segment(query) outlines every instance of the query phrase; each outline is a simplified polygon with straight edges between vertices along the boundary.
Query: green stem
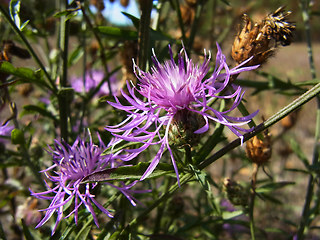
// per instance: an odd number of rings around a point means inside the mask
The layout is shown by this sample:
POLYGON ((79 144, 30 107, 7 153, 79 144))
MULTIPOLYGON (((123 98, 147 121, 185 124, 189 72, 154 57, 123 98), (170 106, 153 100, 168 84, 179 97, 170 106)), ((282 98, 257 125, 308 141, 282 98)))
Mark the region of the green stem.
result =
POLYGON ((184 25, 180 9, 179 0, 173 0, 172 3, 174 6, 176 10, 178 18, 179 25, 182 35, 182 41, 185 43, 187 43, 187 40, 185 32, 184 25))
POLYGON ((190 145, 186 145, 184 146, 185 150, 185 164, 187 165, 189 164, 194 165, 192 157, 190 145))
MULTIPOLYGON (((60 19, 60 26, 59 43, 59 47, 62 54, 62 71, 60 75, 60 89, 67 87, 68 55, 68 50, 69 28, 69 20, 63 15, 60 19)), ((60 128, 61 138, 68 142, 68 119, 69 115, 68 96, 61 91, 58 95, 59 110, 60 124, 60 128)), ((60 12, 67 10, 68 0, 60 0, 60 12)))
POLYGON ((197 1, 194 20, 192 24, 191 30, 190 32, 190 36, 188 41, 188 45, 187 49, 192 49, 194 40, 196 33, 199 28, 199 21, 202 11, 204 5, 204 1, 202 0, 198 1, 197 1))
POLYGON ((88 16, 85 9, 81 4, 80 1, 77 1, 78 6, 81 10, 84 19, 87 24, 88 28, 92 31, 99 45, 100 55, 101 61, 104 68, 105 74, 105 78, 107 78, 107 80, 109 91, 109 95, 111 98, 112 94, 112 90, 110 80, 110 75, 107 64, 107 59, 104 51, 104 47, 101 39, 96 29, 92 24, 89 17, 88 16))
MULTIPOLYGON (((165 208, 166 204, 165 205, 166 201, 164 201, 159 207, 157 211, 157 215, 155 221, 153 234, 158 234, 161 226, 161 220, 164 213, 165 208)), ((166 178, 164 188, 164 192, 167 192, 169 189, 171 183, 170 178, 166 178)))
POLYGON ((258 170, 259 166, 257 164, 253 164, 253 171, 252 178, 251 195, 249 208, 250 226, 251 240, 255 240, 255 231, 254 214, 254 206, 256 193, 255 188, 256 190, 256 182, 258 170))
POLYGON ((144 0, 146 1, 141 1, 140 8, 141 6, 141 16, 139 26, 138 50, 138 65, 144 72, 146 69, 149 53, 150 43, 149 35, 151 12, 152 8, 152 4, 153 4, 151 0, 144 0))
MULTIPOLYGON (((309 90, 303 94, 298 98, 282 109, 267 120, 263 123, 254 128, 252 131, 243 135, 243 143, 276 123, 286 116, 306 103, 312 99, 320 93, 320 83, 309 90)), ((208 166, 224 155, 231 150, 237 147, 241 144, 241 140, 242 139, 238 138, 217 152, 212 156, 202 162, 199 166, 200 170, 208 166)))
MULTIPOLYGON (((311 204, 314 194, 315 178, 312 172, 309 176, 308 185, 305 200, 305 202, 302 213, 302 218, 301 218, 297 234, 297 239, 300 240, 304 239, 304 233, 305 229, 309 226, 310 208, 311 204)), ((300 0, 300 6, 302 9, 302 18, 303 18, 306 35, 309 61, 311 74, 313 80, 316 79, 316 72, 313 57, 312 45, 311 40, 310 20, 309 13, 309 0, 300 0)), ((317 108, 316 123, 315 138, 314 149, 313 153, 312 166, 316 167, 319 163, 319 157, 320 147, 319 143, 320 137, 320 98, 318 94, 317 98, 317 108)))
POLYGON ((20 38, 25 45, 28 50, 35 61, 41 69, 48 80, 51 86, 52 87, 48 86, 51 92, 52 92, 55 94, 57 92, 57 88, 54 82, 51 78, 45 67, 40 60, 28 41, 20 30, 16 25, 8 14, 5 10, 1 4, 0 6, 0 11, 1 13, 14 31, 20 38))
MULTIPOLYGON (((300 240, 304 239, 304 233, 305 229, 309 226, 310 207, 314 194, 314 190, 315 180, 314 175, 311 173, 309 176, 308 185, 305 199, 305 203, 303 208, 302 215, 299 226, 297 234, 297 239, 300 240)), ((318 102, 317 119, 315 137, 315 142, 313 156, 312 165, 310 166, 316 166, 318 165, 319 153, 319 136, 320 116, 320 103, 318 98, 317 97, 318 102)))

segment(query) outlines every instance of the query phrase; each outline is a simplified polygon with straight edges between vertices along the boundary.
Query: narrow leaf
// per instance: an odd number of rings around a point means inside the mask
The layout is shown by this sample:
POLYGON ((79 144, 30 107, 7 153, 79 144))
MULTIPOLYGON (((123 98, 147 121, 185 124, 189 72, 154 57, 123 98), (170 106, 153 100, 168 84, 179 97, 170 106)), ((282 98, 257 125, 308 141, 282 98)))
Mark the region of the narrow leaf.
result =
MULTIPOLYGON (((92 182, 99 182, 114 181, 135 180, 139 180, 143 174, 146 170, 150 163, 142 163, 142 162, 138 164, 133 166, 124 166, 116 168, 113 168, 96 172, 89 175, 83 179, 83 183, 92 182)), ((174 172, 173 168, 171 164, 163 163, 159 163, 157 167, 153 173, 148 177, 149 179, 154 178, 168 174, 173 174, 174 172)))
POLYGON ((138 35, 137 31, 127 30, 115 27, 103 26, 99 26, 95 29, 99 30, 97 31, 102 34, 111 38, 125 40, 134 40, 138 39, 138 35))

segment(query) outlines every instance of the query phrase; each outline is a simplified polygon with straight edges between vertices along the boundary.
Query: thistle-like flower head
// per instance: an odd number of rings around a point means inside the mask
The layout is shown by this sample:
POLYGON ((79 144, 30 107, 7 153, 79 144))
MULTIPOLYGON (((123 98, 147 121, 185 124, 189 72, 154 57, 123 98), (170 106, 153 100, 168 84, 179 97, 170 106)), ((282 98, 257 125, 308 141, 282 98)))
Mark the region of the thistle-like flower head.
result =
MULTIPOLYGON (((50 200, 51 202, 50 206, 42 211, 46 211, 44 218, 40 221, 36 227, 40 227, 46 223, 55 212, 57 212, 57 219, 52 233, 54 233, 58 224, 62 219, 65 206, 69 203, 73 202, 74 209, 64 218, 66 218, 74 214, 76 224, 78 220, 78 211, 81 205, 84 205, 89 212, 93 215, 93 218, 97 226, 99 226, 96 215, 94 211, 93 204, 97 206, 102 211, 112 218, 112 214, 99 203, 95 200, 95 196, 92 192, 97 185, 97 183, 82 183, 83 179, 89 175, 102 170, 112 167, 114 159, 112 155, 103 155, 103 153, 105 146, 100 139, 100 146, 94 144, 90 135, 90 141, 86 142, 80 138, 77 138, 73 145, 69 145, 56 140, 54 146, 50 148, 50 152, 53 158, 53 165, 45 170, 43 171, 52 184, 46 184, 48 189, 47 191, 38 193, 31 191, 33 196, 42 199, 50 200)), ((136 205, 130 194, 130 187, 134 185, 134 183, 128 186, 123 185, 119 187, 109 183, 105 183, 118 189, 130 200, 133 205, 136 205)))
MULTIPOLYGON (((179 183, 179 177, 178 170, 169 143, 172 129, 179 131, 177 136, 185 134, 189 136, 206 132, 209 128, 209 120, 225 125, 240 138, 243 134, 238 131, 246 132, 250 130, 241 127, 242 125, 247 124, 256 113, 243 117, 234 117, 228 116, 228 113, 235 109, 240 102, 244 93, 239 86, 230 87, 229 80, 231 75, 257 68, 257 66, 247 67, 242 67, 247 61, 233 69, 229 69, 225 57, 222 53, 220 47, 217 45, 218 50, 216 58, 216 65, 213 73, 207 76, 210 69, 210 63, 211 55, 205 53, 203 64, 194 64, 192 60, 187 56, 184 47, 178 55, 177 64, 174 60, 171 48, 169 47, 170 55, 170 59, 161 64, 153 53, 153 61, 154 65, 149 72, 144 72, 135 65, 134 68, 136 76, 140 82, 137 87, 132 87, 127 82, 128 94, 122 91, 123 96, 131 105, 125 106, 115 97, 116 102, 108 102, 115 108, 126 111, 129 117, 121 123, 115 126, 107 126, 106 129, 112 133, 115 137, 109 146, 114 146, 122 141, 136 142, 141 144, 137 149, 124 149, 121 155, 122 160, 126 161, 131 160, 151 145, 155 145, 159 144, 160 148, 146 171, 141 178, 141 181, 151 174, 159 162, 164 150, 168 149, 179 183), (232 106, 228 109, 224 111, 219 111, 211 106, 214 101, 220 99, 234 99, 232 106), (145 101, 138 98, 135 94, 135 90, 145 97, 145 101), (185 133, 187 129, 193 134, 185 133)), ((193 140, 186 139, 183 143, 192 144, 193 140)))

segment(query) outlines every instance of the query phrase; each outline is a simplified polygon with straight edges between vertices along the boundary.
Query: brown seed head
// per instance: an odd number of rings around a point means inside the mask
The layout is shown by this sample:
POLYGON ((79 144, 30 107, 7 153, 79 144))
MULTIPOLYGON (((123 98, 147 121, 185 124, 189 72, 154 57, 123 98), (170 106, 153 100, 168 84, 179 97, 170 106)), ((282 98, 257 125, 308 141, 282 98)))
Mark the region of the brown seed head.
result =
POLYGON ((242 29, 235 38, 232 48, 231 56, 239 64, 251 57, 253 58, 245 65, 247 66, 251 66, 265 63, 270 56, 274 55, 274 53, 278 43, 280 42, 283 46, 289 45, 292 40, 292 32, 295 28, 294 24, 287 21, 288 16, 292 13, 289 11, 285 13, 284 7, 280 7, 273 13, 269 14, 261 21, 257 23, 253 23, 251 19, 246 15, 243 16, 244 21, 244 25, 242 29))
POLYGON ((246 147, 246 152, 248 157, 252 162, 257 164, 260 165, 265 163, 270 159, 272 152, 272 150, 270 142, 270 137, 267 131, 264 134, 264 139, 262 140, 255 136, 247 142, 246 147))

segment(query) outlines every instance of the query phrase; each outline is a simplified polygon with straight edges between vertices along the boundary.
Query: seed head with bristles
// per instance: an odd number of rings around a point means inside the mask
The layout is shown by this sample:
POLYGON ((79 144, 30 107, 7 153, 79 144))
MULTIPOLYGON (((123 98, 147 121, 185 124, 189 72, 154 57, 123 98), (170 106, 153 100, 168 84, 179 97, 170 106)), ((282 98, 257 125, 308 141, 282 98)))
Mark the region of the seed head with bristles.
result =
POLYGON ((291 13, 290 11, 285 12, 284 7, 280 7, 273 13, 268 14, 263 20, 257 23, 252 23, 252 21, 246 14, 243 17, 245 23, 241 31, 237 35, 235 39, 232 47, 232 51, 231 55, 234 60, 239 64, 251 57, 253 58, 245 65, 250 66, 266 63, 267 59, 273 55, 279 43, 283 46, 286 46, 290 44, 292 40, 292 31, 295 30, 295 25, 291 22, 287 21, 288 17, 291 13))

